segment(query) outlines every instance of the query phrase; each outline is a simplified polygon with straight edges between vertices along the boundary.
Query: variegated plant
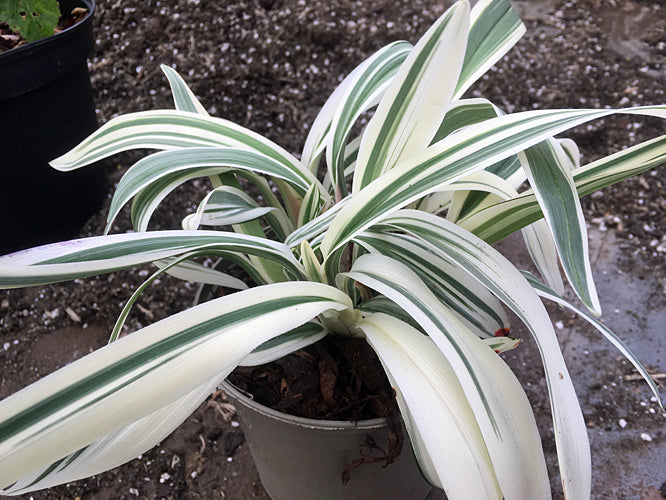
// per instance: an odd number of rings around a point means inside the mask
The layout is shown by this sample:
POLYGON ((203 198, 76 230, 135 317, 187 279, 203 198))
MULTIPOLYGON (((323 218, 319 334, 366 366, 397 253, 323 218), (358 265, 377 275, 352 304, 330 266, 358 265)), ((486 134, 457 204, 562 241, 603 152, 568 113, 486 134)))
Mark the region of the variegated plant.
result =
POLYGON ((601 312, 588 260, 586 229, 578 197, 660 164, 666 157, 666 135, 580 167, 574 142, 553 137, 573 127, 615 113, 666 117, 666 105, 616 110, 542 110, 506 114, 487 100, 462 98, 467 88, 514 45, 525 29, 507 0, 480 0, 471 11, 467 0, 453 5, 415 46, 400 41, 386 46, 356 68, 332 94, 312 126, 300 160, 272 142, 234 123, 209 116, 174 70, 164 68, 174 94, 176 109, 135 113, 113 119, 75 149, 52 163, 59 170, 72 170, 121 151, 142 147, 161 150, 135 163, 120 181, 111 205, 108 228, 123 206, 132 200, 133 233, 106 235, 39 247, 0 258, 0 286, 7 288, 46 284, 152 263, 158 268, 145 287, 163 272, 188 280, 240 289, 115 340, 139 289, 122 313, 109 344, 0 402, 0 485, 6 494, 21 493, 85 477, 116 466, 154 446, 183 421, 237 365, 269 362, 329 335, 365 338, 377 353, 396 392, 413 449, 427 480, 445 490, 450 498, 542 499, 551 496, 545 461, 533 414, 521 385, 497 352, 514 347, 518 341, 507 337, 506 305, 526 324, 539 347, 548 386, 562 480, 567 499, 588 498, 591 480, 590 451, 583 417, 550 320, 540 296, 574 309, 564 298, 559 262, 571 286, 592 314, 578 311, 630 360, 658 395, 657 387, 636 358, 596 317, 601 312), (195 177, 209 177, 213 187, 194 214, 186 215, 180 231, 147 231, 153 209, 173 188, 195 177), (521 272, 490 244, 520 229, 543 281, 521 272), (255 286, 201 265, 194 257, 206 255, 230 260, 245 271, 255 286), (352 136, 358 117, 377 106, 361 137, 352 136), (242 190, 250 184, 261 195, 257 201, 242 190), (317 172, 321 163, 327 168, 322 182, 317 172), (232 227, 229 231, 205 229, 201 226, 232 227), (526 179, 531 188, 517 191, 526 179))

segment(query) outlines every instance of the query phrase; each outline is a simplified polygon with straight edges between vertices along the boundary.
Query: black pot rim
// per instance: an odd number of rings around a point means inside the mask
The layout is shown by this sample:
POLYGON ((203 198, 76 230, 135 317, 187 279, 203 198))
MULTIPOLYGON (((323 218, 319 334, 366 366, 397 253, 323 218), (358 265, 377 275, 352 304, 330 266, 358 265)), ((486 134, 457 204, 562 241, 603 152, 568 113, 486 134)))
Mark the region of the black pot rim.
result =
POLYGON ((78 5, 87 7, 89 11, 88 15, 81 21, 61 32, 7 51, 0 53, 0 102, 18 97, 48 85, 74 71, 88 71, 87 64, 87 59, 92 51, 94 43, 93 32, 93 17, 95 6, 94 0, 61 0, 61 8, 64 13, 78 5))
POLYGON ((61 43, 65 42, 79 31, 84 28, 87 24, 91 23, 95 8, 95 0, 78 0, 74 3, 80 3, 85 4, 89 11, 85 18, 79 22, 60 32, 0 53, 0 62, 6 63, 43 50, 44 46, 56 43, 61 43))

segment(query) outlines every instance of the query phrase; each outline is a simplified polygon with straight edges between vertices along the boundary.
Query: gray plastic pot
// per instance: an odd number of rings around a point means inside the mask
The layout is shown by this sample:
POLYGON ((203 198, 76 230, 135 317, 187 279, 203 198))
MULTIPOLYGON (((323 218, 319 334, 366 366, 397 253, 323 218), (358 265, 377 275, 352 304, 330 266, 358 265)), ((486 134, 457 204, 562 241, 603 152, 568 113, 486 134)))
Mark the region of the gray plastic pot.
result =
MULTIPOLYGON (((388 426, 385 419, 375 419, 356 422, 307 419, 286 414, 261 405, 227 381, 223 381, 222 386, 230 401, 235 407, 263 486, 273 500, 424 500, 432 488, 422 477, 409 444, 406 439, 400 456, 395 462, 385 467, 380 463, 365 464, 353 470, 347 485, 342 482, 342 472, 351 461, 360 457, 362 446, 370 436, 381 449, 388 449, 388 426)), ((217 297, 218 286, 206 284, 198 288, 194 303, 199 304, 217 297)), ((219 260, 214 267, 219 270, 225 270, 225 261, 219 260)))
POLYGON ((236 408, 248 444, 264 488, 274 500, 384 500, 388 499, 423 500, 431 488, 422 477, 408 443, 404 444, 402 453, 394 463, 385 467, 380 463, 365 464, 351 471, 351 480, 346 484, 342 482, 341 473, 350 462, 360 456, 361 447, 369 435, 379 447, 386 449, 388 442, 388 429, 385 419, 376 419, 357 422, 315 420, 292 416, 270 409, 252 400, 226 380, 222 387, 236 408))

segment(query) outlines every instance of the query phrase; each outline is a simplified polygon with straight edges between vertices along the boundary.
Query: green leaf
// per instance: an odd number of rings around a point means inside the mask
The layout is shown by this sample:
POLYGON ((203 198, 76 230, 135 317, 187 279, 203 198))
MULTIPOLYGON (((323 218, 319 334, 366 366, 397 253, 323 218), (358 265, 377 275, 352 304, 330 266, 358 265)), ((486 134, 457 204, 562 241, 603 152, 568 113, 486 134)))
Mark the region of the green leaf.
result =
POLYGON ((28 42, 32 42, 53 35, 60 15, 59 4, 57 0, 3 0, 0 3, 0 20, 6 22, 11 30, 19 32, 28 42))

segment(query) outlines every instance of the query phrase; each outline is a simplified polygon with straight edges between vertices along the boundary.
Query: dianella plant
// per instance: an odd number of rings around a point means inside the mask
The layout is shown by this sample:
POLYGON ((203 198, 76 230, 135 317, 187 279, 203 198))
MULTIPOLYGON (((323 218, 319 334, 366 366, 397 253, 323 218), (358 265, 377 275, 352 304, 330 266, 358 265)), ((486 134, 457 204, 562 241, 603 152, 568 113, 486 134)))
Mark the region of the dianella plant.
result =
POLYGON ((506 0, 480 0, 471 10, 468 0, 459 0, 415 44, 395 42, 379 50, 353 70, 328 99, 311 128, 300 159, 260 135, 224 119, 211 117, 176 73, 165 66, 177 109, 140 112, 116 117, 52 165, 62 171, 73 170, 122 151, 139 148, 159 149, 131 166, 117 186, 108 217, 109 228, 123 206, 131 202, 132 234, 108 234, 39 247, 0 257, 0 286, 7 288, 40 285, 107 273, 146 263, 155 263, 156 271, 126 305, 109 344, 0 402, 0 486, 5 494, 18 494, 74 480, 118 466, 160 442, 193 412, 235 367, 272 361, 329 335, 365 339, 377 354, 394 390, 415 456, 426 479, 453 499, 543 499, 551 496, 542 445, 531 408, 519 381, 498 353, 519 343, 508 336, 507 307, 526 325, 538 347, 548 388, 561 477, 567 499, 589 498, 591 483, 590 449, 583 416, 543 298, 576 311, 632 362, 659 398, 656 385, 633 354, 598 318, 601 310, 591 272, 585 223, 579 197, 658 165, 666 159, 666 135, 581 166, 575 143, 557 136, 570 128, 617 113, 666 117, 666 105, 620 109, 535 110, 507 114, 485 98, 464 98, 466 90, 517 42, 525 28, 506 0), (142 289, 163 273, 238 290, 118 338, 126 315, 142 289), (166 195, 181 184, 199 176, 209 178, 212 188, 192 214, 183 214, 182 230, 148 231, 150 216, 166 195), (490 245, 520 230, 540 277, 521 271, 490 245), (251 284, 202 264, 200 255, 224 259, 243 269, 251 284), (581 302, 580 310, 565 299, 560 267, 581 302), (375 112, 359 136, 356 121, 370 109, 375 112))

